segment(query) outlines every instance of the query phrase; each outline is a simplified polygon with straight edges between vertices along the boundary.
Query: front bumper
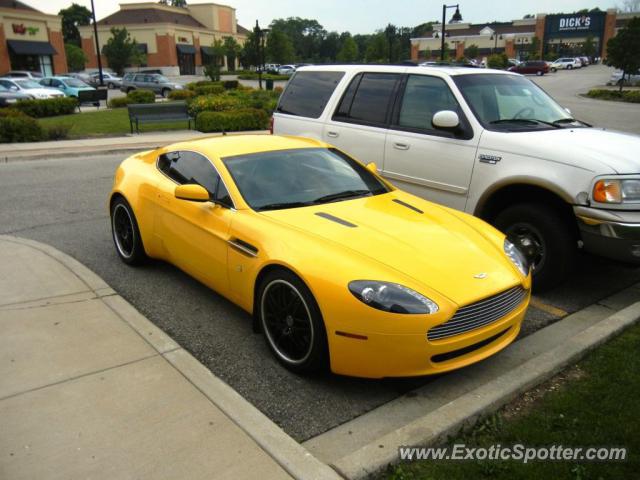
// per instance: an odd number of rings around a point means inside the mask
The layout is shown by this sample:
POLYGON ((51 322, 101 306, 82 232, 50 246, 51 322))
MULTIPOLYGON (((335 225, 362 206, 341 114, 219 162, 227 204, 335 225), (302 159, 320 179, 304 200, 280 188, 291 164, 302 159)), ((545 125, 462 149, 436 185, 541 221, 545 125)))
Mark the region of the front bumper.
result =
POLYGON ((627 211, 597 209, 580 206, 574 206, 574 212, 576 216, 585 251, 609 258, 630 263, 640 264, 640 212, 636 211, 631 212, 627 211))

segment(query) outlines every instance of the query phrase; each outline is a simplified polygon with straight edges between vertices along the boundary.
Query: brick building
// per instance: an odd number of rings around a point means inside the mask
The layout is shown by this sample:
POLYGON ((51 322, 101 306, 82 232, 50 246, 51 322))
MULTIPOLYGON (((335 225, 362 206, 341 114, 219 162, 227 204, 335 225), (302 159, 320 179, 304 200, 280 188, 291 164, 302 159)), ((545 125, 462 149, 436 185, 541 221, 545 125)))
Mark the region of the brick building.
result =
POLYGON ((11 0, 0 0, 0 75, 12 70, 26 70, 40 72, 45 75, 62 74, 67 72, 67 65, 61 26, 61 17, 43 13, 19 1, 11 0))
MULTIPOLYGON (((146 57, 145 67, 156 69, 167 75, 187 75, 200 74, 210 52, 210 48, 215 39, 222 39, 229 36, 235 38, 239 44, 243 44, 249 32, 237 24, 235 9, 229 6, 211 3, 201 4, 190 4, 184 8, 180 8, 152 2, 120 4, 120 10, 97 22, 100 45, 105 45, 111 35, 111 28, 125 28, 137 42, 146 57)), ((82 39, 82 47, 88 58, 87 68, 97 68, 97 62, 93 26, 79 27, 82 39)), ((106 58, 102 56, 103 66, 109 66, 106 58)))
MULTIPOLYGON (((594 41, 596 48, 596 55, 606 59, 606 44, 629 19, 640 13, 619 13, 614 9, 610 9, 605 12, 592 12, 585 14, 539 14, 535 17, 507 22, 496 22, 479 24, 461 23, 463 22, 446 24, 445 37, 452 56, 459 58, 464 56, 465 49, 472 44, 479 47, 479 57, 485 57, 491 54, 504 52, 510 58, 523 58, 530 51, 534 36, 539 40, 539 53, 543 55, 552 54, 559 56, 576 56, 582 54, 582 46, 589 36, 594 41)), ((437 23, 431 36, 411 39, 411 58, 416 62, 440 57, 441 39, 441 25, 437 23)))

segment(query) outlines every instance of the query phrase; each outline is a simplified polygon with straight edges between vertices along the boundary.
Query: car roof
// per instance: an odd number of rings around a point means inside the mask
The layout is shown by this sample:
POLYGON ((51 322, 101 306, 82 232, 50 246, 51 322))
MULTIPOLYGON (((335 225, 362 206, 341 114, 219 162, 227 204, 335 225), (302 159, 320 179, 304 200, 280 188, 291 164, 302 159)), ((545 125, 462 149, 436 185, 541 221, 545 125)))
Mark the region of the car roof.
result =
POLYGON ((251 135, 231 135, 212 137, 182 142, 168 146, 167 151, 182 150, 193 150, 204 154, 209 157, 214 157, 223 158, 233 156, 244 155, 262 152, 306 148, 327 148, 329 145, 318 140, 300 137, 288 136, 257 134, 251 135))
POLYGON ((361 64, 359 65, 337 65, 322 65, 306 66, 298 68, 296 72, 315 71, 344 71, 348 73, 368 72, 409 73, 424 73, 424 74, 436 72, 442 74, 442 76, 453 76, 475 74, 493 74, 516 75, 508 71, 489 69, 481 69, 472 67, 454 66, 422 66, 392 65, 361 64))

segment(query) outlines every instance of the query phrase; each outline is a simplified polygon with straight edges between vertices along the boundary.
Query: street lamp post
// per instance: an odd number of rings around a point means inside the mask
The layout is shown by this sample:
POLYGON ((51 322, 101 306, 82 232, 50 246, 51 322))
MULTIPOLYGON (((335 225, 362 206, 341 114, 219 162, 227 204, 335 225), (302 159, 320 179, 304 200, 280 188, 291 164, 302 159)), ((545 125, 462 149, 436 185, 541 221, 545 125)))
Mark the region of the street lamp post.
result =
POLYGON ((254 30, 254 32, 257 38, 257 49, 258 73, 259 89, 262 89, 262 74, 265 68, 265 53, 266 49, 265 40, 265 34, 269 32, 269 29, 261 29, 259 26, 258 20, 256 20, 256 24, 254 30))
POLYGON ((451 19, 451 22, 460 22, 462 19, 459 9, 459 4, 449 6, 444 3, 442 10, 442 18, 441 41, 441 61, 444 61, 445 55, 444 48, 445 44, 446 28, 445 24, 446 18, 446 10, 452 8, 456 8, 455 12, 451 19))
POLYGON ((92 20, 93 18, 94 35, 96 48, 96 53, 99 72, 99 78, 100 86, 104 86, 103 74, 99 42, 97 25, 94 5, 94 1, 91 0, 92 20))
POLYGON ((498 40, 502 40, 503 38, 503 36, 496 33, 493 33, 495 34, 491 36, 491 39, 495 39, 494 44, 494 46, 491 53, 494 54, 497 47, 498 40))

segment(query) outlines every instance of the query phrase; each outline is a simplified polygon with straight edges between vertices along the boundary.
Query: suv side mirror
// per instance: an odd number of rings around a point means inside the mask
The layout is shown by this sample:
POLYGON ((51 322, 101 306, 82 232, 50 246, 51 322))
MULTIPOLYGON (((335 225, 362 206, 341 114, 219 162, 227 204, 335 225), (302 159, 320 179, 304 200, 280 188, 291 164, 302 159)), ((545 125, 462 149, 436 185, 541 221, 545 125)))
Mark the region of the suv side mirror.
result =
POLYGON ((456 128, 460 125, 460 121, 457 113, 453 111, 449 110, 442 110, 434 114, 432 119, 432 123, 435 128, 444 129, 451 129, 456 128))
POLYGON ((200 202, 206 202, 210 200, 210 196, 208 191, 200 185, 196 184, 186 184, 184 185, 180 185, 175 188, 174 194, 176 198, 189 201, 200 202))
POLYGON ((371 162, 367 164, 366 165, 366 169, 373 173, 377 174, 377 166, 375 162, 371 162))

